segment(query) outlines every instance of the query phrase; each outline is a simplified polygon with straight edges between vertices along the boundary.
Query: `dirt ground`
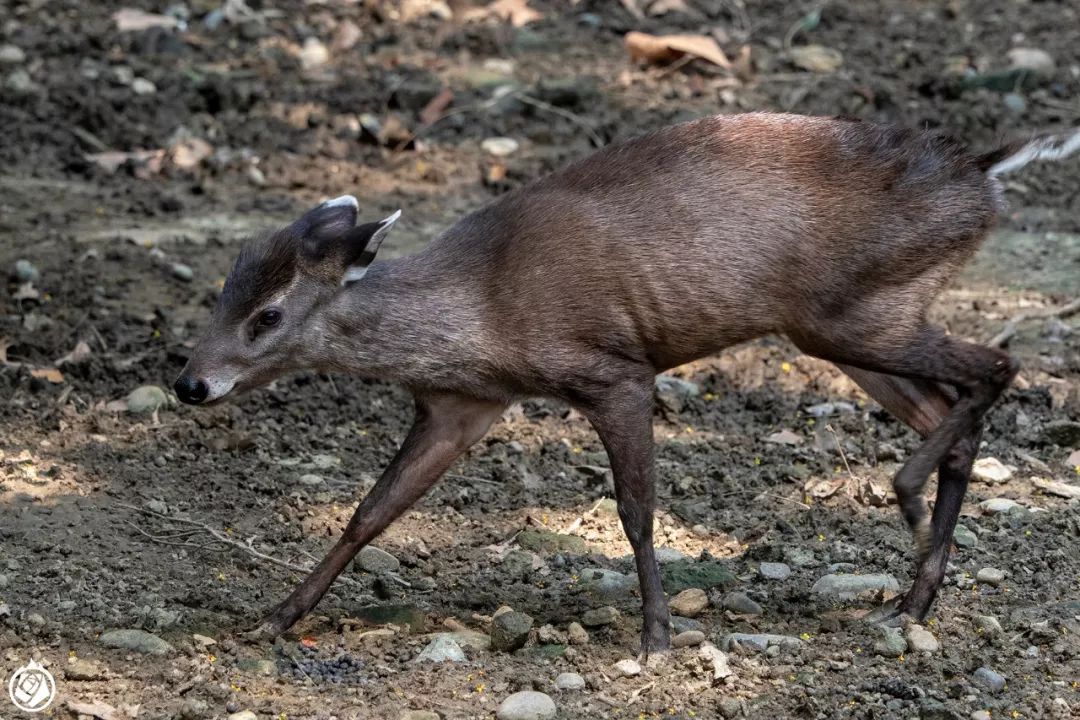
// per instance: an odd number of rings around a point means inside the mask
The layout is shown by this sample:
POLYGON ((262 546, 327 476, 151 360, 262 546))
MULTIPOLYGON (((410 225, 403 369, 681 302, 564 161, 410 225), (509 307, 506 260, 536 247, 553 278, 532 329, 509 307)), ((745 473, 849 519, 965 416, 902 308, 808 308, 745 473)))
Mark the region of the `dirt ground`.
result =
MULTIPOLYGON (((350 570, 308 619, 275 644, 250 644, 241 637, 328 548, 407 430, 412 405, 401 388, 350 378, 301 374, 214 409, 192 409, 143 386, 169 387, 204 324, 239 243, 255 229, 284 222, 322 198, 354 193, 368 221, 405 210, 386 251, 408 254, 469 209, 601 145, 676 121, 713 113, 779 110, 946 128, 984 150, 1003 138, 1080 122, 1080 10, 1072 0, 788 3, 777 0, 658 2, 641 18, 617 0, 530 3, 541 17, 518 28, 494 16, 447 22, 437 2, 248 1, 132 2, 186 20, 182 27, 120 31, 111 15, 121 4, 6 0, 0 4, 0 303, 0 667, 4 680, 33 657, 51 669, 59 692, 46 715, 112 718, 254 718, 492 718, 508 694, 534 689, 552 696, 560 718, 1080 718, 1080 500, 1060 496, 1080 486, 1080 332, 1076 317, 1033 317, 1019 323, 1007 346, 1023 362, 1022 374, 990 416, 981 455, 1007 466, 1003 482, 974 478, 961 521, 966 530, 927 629, 941 642, 938 649, 898 646, 859 616, 912 580, 912 541, 888 495, 890 478, 918 440, 825 363, 801 356, 785 339, 767 338, 672 372, 689 383, 663 387, 655 425, 666 576, 706 589, 711 604, 692 621, 728 658, 725 674, 699 645, 678 649, 626 677, 614 665, 636 655, 641 613, 629 551, 612 510, 610 476, 599 442, 579 414, 547 401, 516 406, 444 481, 375 544, 395 557, 380 568, 350 570), (750 56, 730 72, 696 59, 658 67, 630 62, 622 42, 626 31, 711 34, 730 57, 750 56), (529 642, 515 653, 485 647, 494 614, 504 605, 534 618, 529 642), (819 578, 834 573, 891 575, 899 585, 847 600, 820 592, 819 578), (107 645, 117 629, 142 630, 169 644, 157 655, 107 645), (436 633, 453 633, 466 657, 456 662, 417 661, 436 633), (816 73, 792 61, 810 44, 841 52, 841 66, 816 73), (1024 74, 1009 71, 1012 48, 1039 48, 1055 62, 1024 74), (609 604, 620 612, 614 623, 587 627, 587 645, 569 625, 609 604), (728 644, 732 632, 787 636, 762 652, 728 644), (500 159, 480 147, 492 137, 512 137, 518 148, 500 159), (782 580, 762 576, 761 562, 784 562, 792 571, 782 580), (556 690, 561 672, 583 676, 582 690, 556 690), (1007 513, 980 504, 994 498, 1016 501, 1007 513)), ((935 305, 934 317, 957 336, 986 342, 1016 314, 1050 312, 1080 295, 1080 161, 1030 167, 1006 180, 1010 210, 975 262, 935 305)), ((24 716, 0 696, 0 718, 24 716)))

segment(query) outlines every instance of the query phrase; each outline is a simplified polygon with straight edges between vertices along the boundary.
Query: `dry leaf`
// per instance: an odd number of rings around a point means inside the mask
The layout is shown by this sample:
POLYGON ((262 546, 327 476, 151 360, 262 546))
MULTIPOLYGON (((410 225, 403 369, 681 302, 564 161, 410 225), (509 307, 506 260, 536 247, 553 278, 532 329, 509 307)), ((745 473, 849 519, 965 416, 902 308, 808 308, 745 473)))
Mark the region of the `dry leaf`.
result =
POLYGON ((68 709, 77 715, 84 716, 89 716, 103 720, 120 720, 123 716, 112 706, 102 701, 80 702, 69 700, 66 704, 68 709))
POLYGON ((675 61, 687 55, 705 60, 725 69, 731 68, 732 64, 718 44, 713 38, 701 35, 676 35, 656 36, 631 30, 624 38, 627 49, 632 58, 657 63, 663 63, 675 61))
POLYGON ((62 365, 66 363, 75 363, 80 362, 91 356, 92 352, 90 346, 84 341, 79 341, 73 350, 69 353, 56 361, 56 365, 62 365))
POLYGON ((30 373, 32 377, 44 379, 51 383, 59 384, 64 382, 64 376, 61 371, 56 368, 33 368, 30 373))
POLYGON ((883 507, 887 505, 889 501, 889 493, 887 488, 874 482, 869 479, 864 479, 859 487, 857 498, 862 504, 874 507, 883 507))
POLYGON ((845 476, 835 476, 830 478, 813 478, 807 481, 804 485, 804 493, 808 496, 815 499, 824 499, 830 497, 835 494, 846 485, 848 478, 845 476))
POLYGON ((813 72, 822 73, 830 73, 836 71, 843 63, 843 55, 835 49, 819 45, 808 45, 804 46, 791 48, 788 52, 791 62, 799 68, 813 72))
POLYGON ((537 21, 543 18, 542 14, 528 6, 527 0, 497 0, 486 7, 472 9, 466 15, 466 19, 481 19, 493 16, 510 23, 515 27, 521 27, 529 23, 537 21))

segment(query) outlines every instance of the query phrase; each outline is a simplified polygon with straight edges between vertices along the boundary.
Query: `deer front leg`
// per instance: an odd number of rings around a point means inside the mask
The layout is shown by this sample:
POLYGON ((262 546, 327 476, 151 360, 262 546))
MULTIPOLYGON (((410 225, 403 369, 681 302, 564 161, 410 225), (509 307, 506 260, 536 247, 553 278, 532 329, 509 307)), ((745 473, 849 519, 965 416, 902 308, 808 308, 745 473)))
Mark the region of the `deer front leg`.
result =
POLYGON ((641 650, 646 659, 651 652, 667 651, 670 647, 669 628, 670 616, 653 544, 653 517, 655 502, 654 451, 652 427, 653 381, 651 375, 641 381, 621 383, 600 400, 583 409, 606 449, 612 469, 618 511, 624 530, 633 549, 642 597, 643 619, 641 650))
POLYGON ((272 611, 251 635, 257 639, 273 638, 287 630, 314 607, 356 554, 423 495, 464 451, 483 436, 505 408, 503 404, 456 396, 417 397, 415 422, 398 452, 375 485, 358 507, 337 543, 292 594, 272 611))

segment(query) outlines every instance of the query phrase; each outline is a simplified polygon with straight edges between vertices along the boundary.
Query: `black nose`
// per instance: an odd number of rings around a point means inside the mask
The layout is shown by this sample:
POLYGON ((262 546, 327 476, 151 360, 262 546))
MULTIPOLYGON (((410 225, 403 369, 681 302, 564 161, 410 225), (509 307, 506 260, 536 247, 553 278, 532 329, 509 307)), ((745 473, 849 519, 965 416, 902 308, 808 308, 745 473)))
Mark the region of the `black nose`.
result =
POLYGON ((195 405, 204 401, 207 397, 209 393, 209 387, 203 380, 194 378, 186 375, 181 375, 174 384, 174 390, 178 398, 184 403, 195 405))

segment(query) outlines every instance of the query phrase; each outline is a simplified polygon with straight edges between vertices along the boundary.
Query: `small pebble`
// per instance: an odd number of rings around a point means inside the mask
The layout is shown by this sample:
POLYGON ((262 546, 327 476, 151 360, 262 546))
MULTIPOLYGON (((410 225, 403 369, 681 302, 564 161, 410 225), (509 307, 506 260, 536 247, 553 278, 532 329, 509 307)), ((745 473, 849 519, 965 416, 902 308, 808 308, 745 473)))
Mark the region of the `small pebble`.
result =
POLYGON ((992 720, 992 716, 990 711, 984 710, 979 710, 972 712, 970 716, 971 720, 992 720))
POLYGON ((26 58, 25 52, 17 46, 10 44, 0 45, 0 65, 17 65, 23 63, 26 58))
POLYGON ((1005 571, 991 567, 987 567, 979 570, 976 575, 976 581, 997 587, 1005 580, 1005 571))
POLYGON ((984 666, 977 669, 973 674, 973 679, 975 683, 994 693, 999 692, 1004 689, 1006 682, 1006 678, 990 668, 984 666))
POLYGON ((138 77, 133 80, 131 84, 132 91, 137 95, 150 95, 157 92, 157 87, 153 82, 145 78, 138 77))
POLYGON ((183 281, 188 282, 192 281, 194 277, 194 272, 192 268, 182 263, 173 263, 170 267, 171 272, 174 277, 183 281))
POLYGON ((400 562, 396 557, 382 549, 372 545, 367 545, 358 554, 355 561, 360 569, 372 573, 395 572, 400 568, 400 562))
POLYGON ((974 624, 978 632, 987 636, 996 636, 1002 634, 1003 628, 995 616, 976 616, 974 619, 974 624))
POLYGON ((642 669, 639 663, 633 659, 624 659, 617 662, 613 667, 616 674, 620 677, 631 677, 639 675, 642 669))
POLYGON ((911 624, 907 630, 906 637, 910 650, 914 652, 924 652, 933 653, 940 650, 940 643, 934 635, 920 625, 916 624, 911 624))
POLYGON ((984 513, 992 515, 1008 513, 1017 508, 1023 507, 1020 503, 1006 498, 993 498, 980 503, 980 507, 984 513))
POLYGON ((505 157, 511 155, 519 149, 519 144, 515 139, 504 137, 491 137, 482 141, 481 146, 483 151, 495 157, 505 157))
POLYGON ((762 607, 756 602, 744 593, 736 591, 726 594, 721 601, 724 608, 738 614, 749 615, 761 615, 763 611, 762 607))
POLYGON ((785 563, 773 562, 762 562, 759 567, 759 571, 762 577, 769 580, 782 581, 788 579, 792 572, 790 566, 785 563))
POLYGON ((585 679, 579 674, 571 672, 559 673, 555 681, 555 687, 561 691, 570 691, 583 690, 586 686, 585 679))
POLYGON ((502 701, 496 712, 496 720, 546 720, 556 717, 557 708, 551 697, 543 693, 534 691, 523 691, 511 695, 502 701))
POLYGON ((978 479, 990 483, 1000 483, 1008 481, 1012 477, 1013 472, 999 460, 995 458, 989 457, 979 459, 973 464, 972 475, 978 479))
POLYGON ((685 617, 695 617, 703 612, 707 608, 709 603, 707 595, 704 590, 697 588, 689 588, 679 593, 669 601, 669 607, 672 613, 685 617))
POLYGON ((25 259, 19 259, 13 264, 12 271, 12 276, 20 282, 37 282, 40 276, 39 271, 33 263, 25 259))
POLYGON ((954 542, 959 547, 976 547, 978 544, 978 537, 975 532, 963 525, 957 525, 954 532, 954 542))
POLYGON ((704 641, 705 637, 703 632, 696 630, 690 630, 679 633, 671 639, 671 644, 673 648, 681 648, 699 645, 704 641))
POLYGON ((567 631, 568 639, 572 645, 587 645, 589 642, 589 635, 582 625, 576 622, 571 622, 568 626, 567 631))

